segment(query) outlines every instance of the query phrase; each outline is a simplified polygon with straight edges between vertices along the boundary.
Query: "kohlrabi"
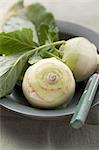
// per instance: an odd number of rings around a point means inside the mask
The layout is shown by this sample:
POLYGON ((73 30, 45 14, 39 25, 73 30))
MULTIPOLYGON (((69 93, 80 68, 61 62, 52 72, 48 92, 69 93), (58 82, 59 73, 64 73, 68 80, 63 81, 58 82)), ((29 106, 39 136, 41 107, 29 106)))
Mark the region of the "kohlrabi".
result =
POLYGON ((98 62, 96 72, 99 73, 99 53, 97 56, 98 62))
POLYGON ((31 105, 36 106, 42 108, 52 108, 57 107, 65 103, 67 105, 73 97, 75 89, 75 81, 72 73, 68 66, 63 63, 55 58, 46 58, 48 59, 43 59, 33 65, 28 68, 26 72, 24 77, 22 86, 23 90, 23 92, 25 96, 31 105))
POLYGON ((76 81, 82 81, 88 78, 89 76, 95 72, 97 65, 97 50, 95 45, 85 38, 83 37, 78 37, 74 38, 67 40, 65 44, 60 47, 60 50, 63 50, 63 55, 62 59, 67 66, 68 64, 68 66, 72 71, 75 77, 76 81))

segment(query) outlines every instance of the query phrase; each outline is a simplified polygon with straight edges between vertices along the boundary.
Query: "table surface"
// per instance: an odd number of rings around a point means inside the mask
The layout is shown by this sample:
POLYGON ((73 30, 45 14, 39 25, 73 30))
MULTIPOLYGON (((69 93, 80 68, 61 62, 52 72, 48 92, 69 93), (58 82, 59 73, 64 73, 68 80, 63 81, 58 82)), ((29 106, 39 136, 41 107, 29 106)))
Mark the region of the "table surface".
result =
MULTIPOLYGON (((89 114, 85 125, 83 128, 76 130, 71 128, 67 122, 66 118, 61 118, 58 120, 37 120, 32 118, 28 118, 26 117, 6 109, 2 107, 0 107, 0 150, 67 150, 65 149, 72 150, 89 150, 93 149, 94 150, 98 150, 99 148, 99 106, 97 106, 92 109, 91 109, 89 114)), ((77 23, 83 25, 96 31, 97 32, 99 32, 99 1, 97 0, 25 0, 25 5, 26 5, 32 2, 38 1, 43 3, 48 9, 49 10, 53 12, 56 18, 56 19, 68 21, 77 23)), ((5 14, 8 9, 16 0, 0 0, 0 24, 1 24, 5 14)))

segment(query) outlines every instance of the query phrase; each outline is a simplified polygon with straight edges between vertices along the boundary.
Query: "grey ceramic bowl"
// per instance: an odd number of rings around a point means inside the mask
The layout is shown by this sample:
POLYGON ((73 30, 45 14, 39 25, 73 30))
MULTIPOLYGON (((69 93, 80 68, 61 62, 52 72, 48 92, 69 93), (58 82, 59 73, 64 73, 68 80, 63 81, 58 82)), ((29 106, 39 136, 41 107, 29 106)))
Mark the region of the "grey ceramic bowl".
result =
MULTIPOLYGON (((70 104, 66 107, 62 107, 57 109, 51 110, 43 110, 36 108, 34 108, 30 105, 29 104, 25 98, 20 87, 16 86, 12 94, 4 98, 0 99, 0 105, 11 110, 15 112, 20 113, 27 116, 39 118, 44 119, 50 119, 59 117, 66 116, 73 114, 75 110, 76 106, 83 91, 86 84, 86 82, 82 82, 78 84, 77 83, 75 95, 72 100, 70 104)), ((66 40, 72 38, 72 37, 81 36, 88 38, 91 41, 97 46, 97 49, 99 49, 99 34, 89 29, 79 25, 72 23, 68 22, 58 21, 57 24, 59 28, 60 34, 60 39, 64 39, 66 40)), ((98 89, 93 103, 92 106, 92 107, 98 104, 99 104, 99 89, 98 89)))

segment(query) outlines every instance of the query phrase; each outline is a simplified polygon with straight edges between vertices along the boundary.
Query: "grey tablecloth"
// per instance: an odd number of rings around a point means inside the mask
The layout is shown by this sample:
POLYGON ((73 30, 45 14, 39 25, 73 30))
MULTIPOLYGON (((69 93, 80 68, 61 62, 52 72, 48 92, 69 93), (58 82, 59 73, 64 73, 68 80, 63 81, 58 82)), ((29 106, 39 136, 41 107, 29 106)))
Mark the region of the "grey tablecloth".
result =
MULTIPOLYGON (((84 127, 78 130, 73 129, 70 127, 66 118, 61 118, 58 120, 38 120, 21 116, 21 115, 0 107, 0 150, 58 150, 89 150, 93 149, 94 150, 98 150, 99 148, 99 106, 97 106, 92 109, 91 110, 88 116, 87 121, 84 127)), ((55 14, 57 20, 58 19, 59 19, 78 23, 88 27, 98 32, 99 32, 99 11, 98 13, 99 5, 99 1, 97 0, 38 0, 41 2, 50 10, 55 14)), ((8 6, 17 0, 0 0, 0 23, 5 13, 5 8, 6 10, 10 7, 8 6)), ((25 0, 25 4, 30 3, 28 2, 35 1, 36 0, 25 0)))

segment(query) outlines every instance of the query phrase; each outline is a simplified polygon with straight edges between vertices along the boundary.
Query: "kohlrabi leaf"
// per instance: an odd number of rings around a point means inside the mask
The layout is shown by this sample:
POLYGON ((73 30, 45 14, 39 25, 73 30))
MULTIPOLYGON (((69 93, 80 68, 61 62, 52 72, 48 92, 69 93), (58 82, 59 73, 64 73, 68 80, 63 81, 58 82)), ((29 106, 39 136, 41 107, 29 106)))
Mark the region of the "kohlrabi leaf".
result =
POLYGON ((18 11, 20 8, 21 10, 24 6, 24 0, 20 0, 14 4, 10 9, 9 11, 13 11, 11 10, 18 11))
POLYGON ((58 39, 58 28, 57 28, 55 20, 53 14, 48 12, 47 11, 45 7, 38 3, 31 5, 27 7, 26 6, 26 10, 25 14, 28 19, 36 26, 37 34, 38 32, 38 37, 40 45, 47 44, 45 43, 50 43, 54 41, 57 41, 58 39))
POLYGON ((32 65, 36 63, 42 59, 44 59, 39 55, 35 55, 29 59, 28 63, 32 65))
POLYGON ((37 46, 38 45, 34 42, 33 41, 33 33, 31 29, 24 29, 20 30, 12 32, 5 33, 5 32, 0 33, 0 54, 10 55, 12 54, 19 53, 19 52, 31 50, 37 46))
MULTIPOLYGON (((61 55, 62 57, 63 52, 59 50, 54 46, 59 45, 60 45, 60 42, 63 42, 64 44, 64 41, 59 41, 57 42, 53 42, 53 44, 49 43, 51 44, 42 45, 41 47, 42 47, 40 50, 41 51, 37 50, 34 54, 35 55, 33 55, 29 58, 28 62, 30 65, 35 63, 42 59, 47 58, 54 57, 61 61, 62 61, 61 57, 62 59, 61 55)), ((39 49, 39 47, 37 48, 39 49)))
POLYGON ((17 55, 5 56, 0 56, 0 78, 2 76, 12 67, 13 63, 17 60, 20 55, 18 53, 17 55))
MULTIPOLYGON (((11 64, 10 62, 10 58, 8 55, 9 59, 7 58, 8 60, 8 66, 5 66, 4 63, 2 67, 0 65, 0 98, 7 95, 11 93, 21 73, 27 61, 31 55, 32 53, 33 55, 33 50, 31 51, 20 53, 20 56, 13 56, 12 61, 11 59, 11 64)), ((4 61, 6 65, 7 65, 7 60, 5 61, 4 61)))
POLYGON ((61 61, 63 60, 58 56, 48 51, 42 51, 41 57, 42 56, 44 58, 49 58, 53 57, 61 61))
POLYGON ((26 14, 27 18, 35 24, 38 29, 39 25, 41 25, 41 23, 48 24, 54 24, 54 18, 52 14, 46 11, 46 8, 42 5, 38 3, 34 4, 33 4, 27 7, 26 8, 26 14))
POLYGON ((19 15, 17 16, 21 15, 22 17, 24 10, 24 3, 23 5, 24 0, 21 0, 17 2, 8 10, 6 17, 6 19, 8 19, 12 16, 16 16, 19 15))
POLYGON ((18 30, 22 30, 23 28, 30 29, 33 31, 33 42, 34 40, 37 44, 38 42, 38 37, 36 29, 34 25, 29 21, 24 18, 23 18, 19 16, 13 16, 11 17, 7 20, 5 22, 2 27, 2 31, 7 32, 12 32, 18 30))
POLYGON ((19 3, 14 5, 10 10, 8 13, 8 19, 4 21, 4 23, 2 27, 2 30, 7 32, 12 31, 18 30, 24 28, 28 28, 32 29, 33 33, 33 40, 39 44, 39 45, 43 45, 44 44, 53 42, 58 40, 58 29, 56 25, 55 19, 52 13, 48 12, 47 11, 45 7, 38 3, 34 4, 31 5, 27 7, 23 7, 23 2, 21 2, 19 3), (12 14, 9 17, 9 12, 12 14))
POLYGON ((29 65, 34 64, 40 60, 44 58, 46 58, 45 54, 46 56, 45 52, 50 50, 52 48, 50 47, 46 47, 46 45, 43 46, 45 47, 41 49, 43 50, 37 51, 33 54, 35 55, 33 55, 29 58, 28 63, 31 64, 29 65))
POLYGON ((58 40, 57 28, 56 28, 53 26, 49 26, 45 24, 42 23, 38 28, 38 34, 40 45, 41 45, 53 42, 54 41, 58 40))
POLYGON ((2 24, 1 30, 4 32, 10 32, 18 30, 21 30, 23 28, 31 29, 33 32, 33 40, 38 43, 38 41, 37 32, 33 23, 26 19, 25 15, 25 11, 23 3, 23 0, 22 0, 18 2, 11 7, 7 13, 6 18, 4 21, 3 26, 2 24))
POLYGON ((39 43, 38 41, 38 37, 36 29, 34 24, 26 18, 25 14, 24 3, 23 5, 24 1, 22 0, 20 0, 20 1, 13 5, 9 10, 6 15, 6 18, 3 22, 3 23, 1 27, 1 31, 6 32, 10 32, 18 30, 21 30, 23 28, 31 29, 33 32, 33 40, 38 43, 39 43))

